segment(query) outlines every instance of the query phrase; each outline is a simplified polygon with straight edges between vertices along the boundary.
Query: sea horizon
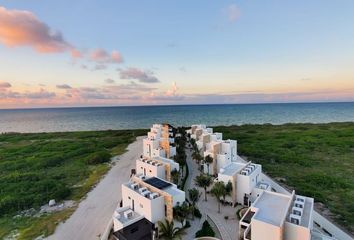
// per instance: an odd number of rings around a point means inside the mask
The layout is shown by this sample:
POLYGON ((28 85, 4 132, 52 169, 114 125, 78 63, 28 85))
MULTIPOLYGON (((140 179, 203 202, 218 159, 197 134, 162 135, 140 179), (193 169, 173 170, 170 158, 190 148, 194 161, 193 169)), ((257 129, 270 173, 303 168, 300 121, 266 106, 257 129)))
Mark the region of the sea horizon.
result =
POLYGON ((79 106, 48 106, 40 107, 42 106, 36 107, 14 108, 0 108, 0 112, 2 110, 21 110, 44 109, 65 109, 88 108, 104 108, 137 107, 149 107, 172 106, 203 106, 226 105, 259 105, 282 104, 316 104, 339 103, 354 103, 354 101, 300 101, 298 102, 266 102, 244 103, 199 103, 193 104, 195 103, 187 104, 159 104, 137 105, 101 105, 79 106))
POLYGON ((29 133, 32 132, 56 132, 79 131, 106 130, 139 129, 145 129, 155 122, 168 122, 177 126, 189 126, 197 122, 201 122, 211 126, 223 125, 228 126, 232 125, 255 124, 272 124, 276 125, 290 123, 318 123, 341 122, 350 122, 354 121, 354 102, 301 102, 297 103, 258 103, 236 104, 203 104, 181 105, 157 105, 135 106, 109 106, 77 107, 39 108, 9 109, 0 109, 0 133, 11 132, 29 133))

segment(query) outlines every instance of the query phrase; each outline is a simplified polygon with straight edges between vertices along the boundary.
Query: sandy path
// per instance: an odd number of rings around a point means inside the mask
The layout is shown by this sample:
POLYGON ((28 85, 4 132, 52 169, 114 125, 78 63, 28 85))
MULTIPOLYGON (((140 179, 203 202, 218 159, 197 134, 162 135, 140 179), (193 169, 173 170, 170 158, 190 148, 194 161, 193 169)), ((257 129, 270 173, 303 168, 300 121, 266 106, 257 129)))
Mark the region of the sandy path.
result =
POLYGON ((47 238, 49 240, 77 240, 81 239, 90 240, 90 239, 95 240, 99 239, 99 234, 102 234, 110 220, 114 211, 121 199, 121 184, 129 180, 130 173, 132 168, 135 168, 135 161, 142 153, 142 141, 143 137, 138 137, 136 141, 128 146, 128 151, 119 157, 119 159, 108 173, 91 192, 88 193, 87 198, 80 203, 79 206, 70 218, 64 223, 59 224, 54 234, 47 238))

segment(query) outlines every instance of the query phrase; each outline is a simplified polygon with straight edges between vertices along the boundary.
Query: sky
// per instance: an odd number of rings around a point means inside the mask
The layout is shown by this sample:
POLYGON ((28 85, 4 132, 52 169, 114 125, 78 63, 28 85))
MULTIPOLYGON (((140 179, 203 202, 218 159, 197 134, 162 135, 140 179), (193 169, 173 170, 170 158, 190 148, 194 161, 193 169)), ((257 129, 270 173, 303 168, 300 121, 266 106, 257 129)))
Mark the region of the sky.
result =
POLYGON ((128 0, 95 1, 89 0, 62 1, 46 0, 0 0, 0 108, 148 105, 247 103, 354 101, 354 0, 314 0, 310 1, 274 0, 261 1, 253 0, 234 1, 212 0, 128 0))

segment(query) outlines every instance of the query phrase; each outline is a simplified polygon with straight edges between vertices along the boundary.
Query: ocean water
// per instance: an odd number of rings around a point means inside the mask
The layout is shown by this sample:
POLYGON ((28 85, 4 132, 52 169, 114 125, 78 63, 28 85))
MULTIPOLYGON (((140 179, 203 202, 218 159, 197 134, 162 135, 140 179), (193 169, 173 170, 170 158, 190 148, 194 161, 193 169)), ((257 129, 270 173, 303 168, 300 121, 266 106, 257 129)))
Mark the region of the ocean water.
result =
POLYGON ((220 105, 146 106, 124 107, 100 107, 78 108, 62 108, 30 109, 0 110, 0 132, 45 132, 68 131, 91 130, 124 129, 148 128, 154 123, 167 122, 177 126, 189 126, 196 123, 204 123, 210 126, 221 125, 259 124, 268 123, 274 124, 293 123, 320 123, 335 122, 354 121, 354 103, 293 103, 289 104, 244 104, 220 105))

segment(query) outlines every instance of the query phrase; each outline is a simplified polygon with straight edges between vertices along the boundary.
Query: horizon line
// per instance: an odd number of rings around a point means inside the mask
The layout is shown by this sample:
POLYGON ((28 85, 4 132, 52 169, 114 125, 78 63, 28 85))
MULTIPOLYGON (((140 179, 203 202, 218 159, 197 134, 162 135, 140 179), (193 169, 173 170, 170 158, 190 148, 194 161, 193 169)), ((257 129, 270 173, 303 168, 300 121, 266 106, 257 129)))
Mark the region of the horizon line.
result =
POLYGON ((165 107, 172 106, 203 106, 224 105, 257 105, 278 104, 316 104, 337 103, 354 103, 354 100, 350 101, 312 101, 306 102, 302 101, 296 102, 269 102, 247 103, 211 103, 189 104, 166 104, 144 105, 103 105, 81 106, 64 106, 42 107, 36 107, 14 108, 0 108, 0 110, 26 110, 47 109, 63 109, 84 108, 116 108, 123 107, 121 108, 128 107, 162 107, 167 106, 165 107))

